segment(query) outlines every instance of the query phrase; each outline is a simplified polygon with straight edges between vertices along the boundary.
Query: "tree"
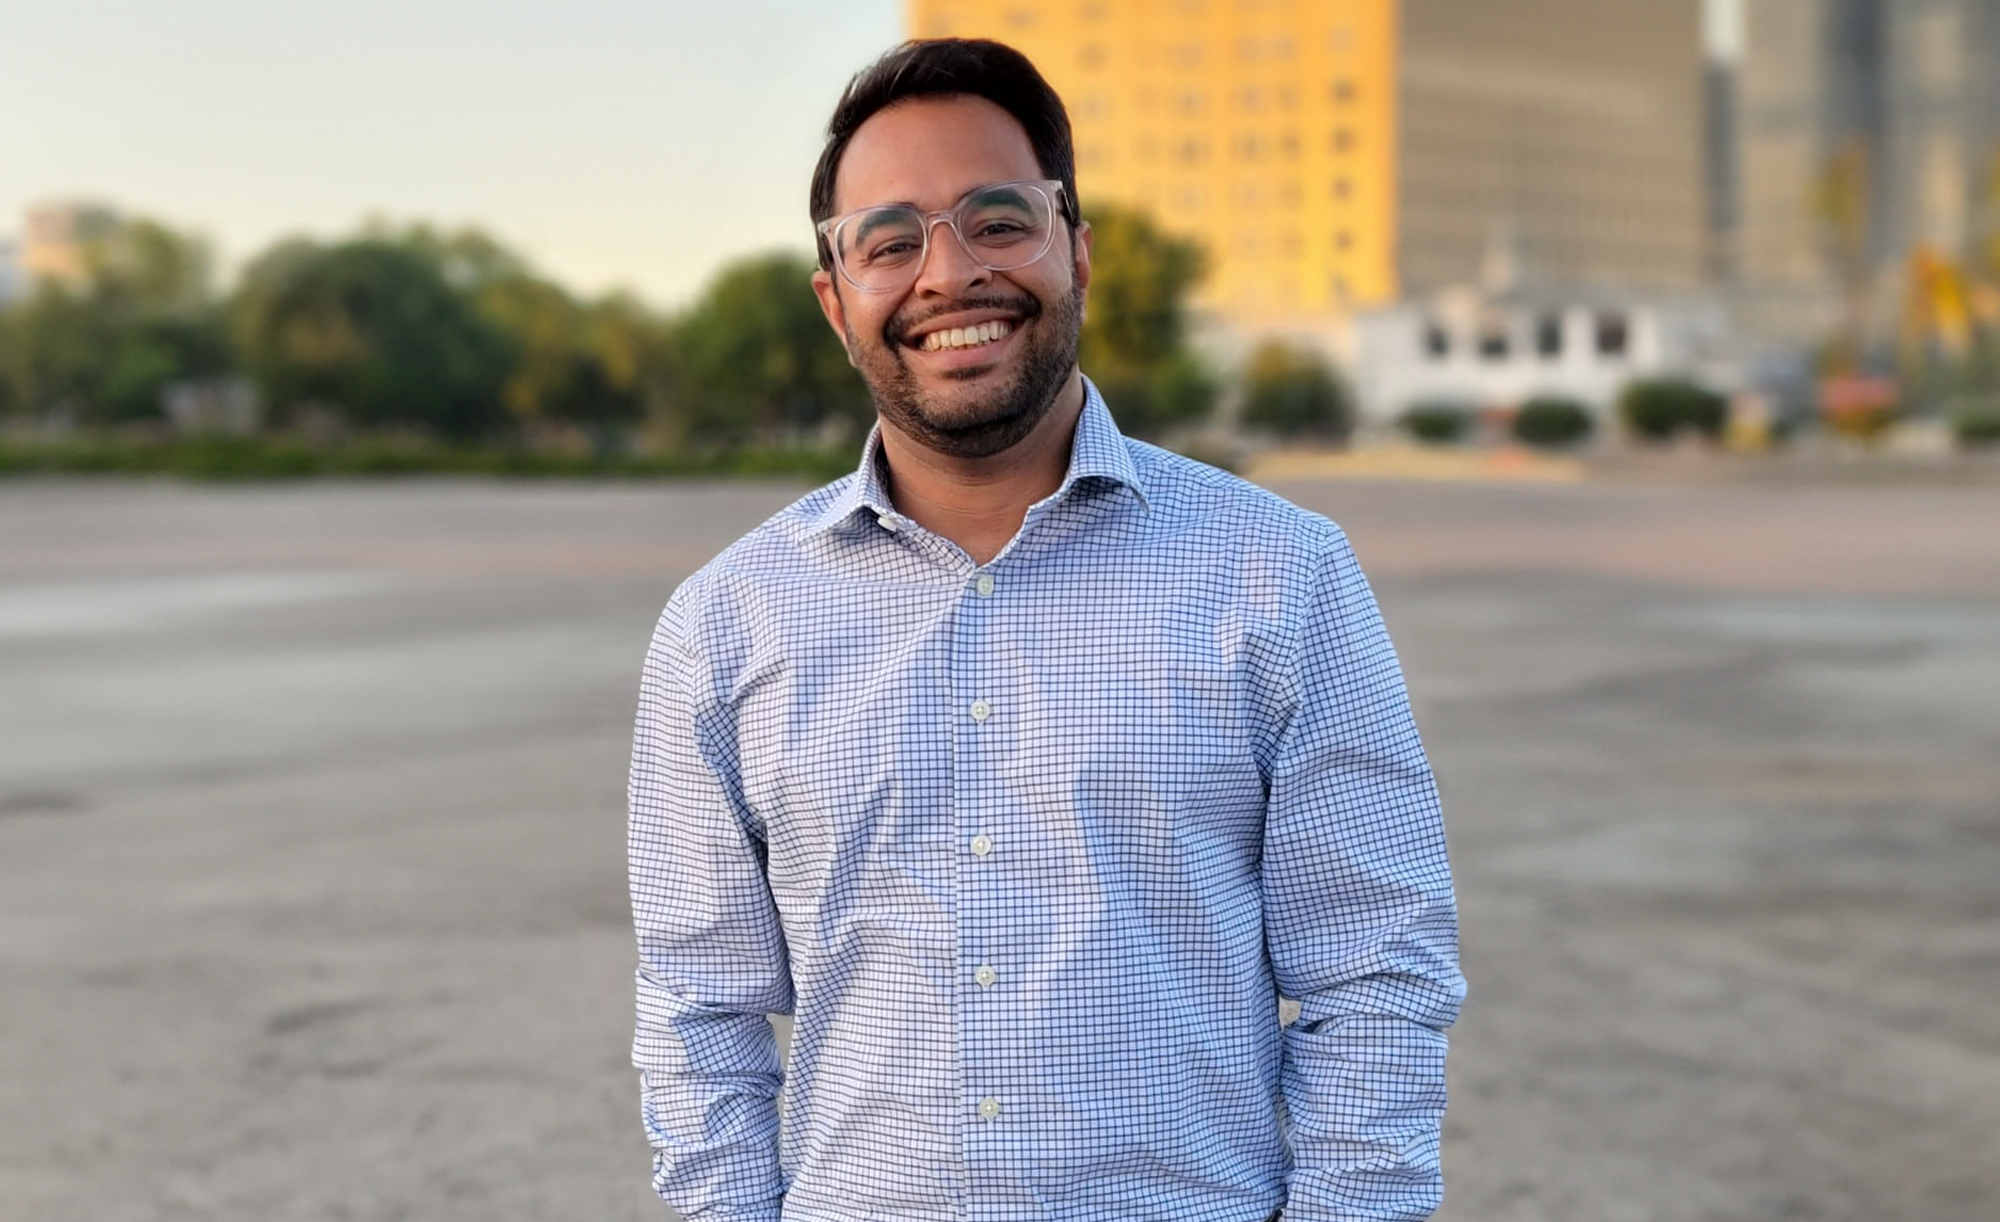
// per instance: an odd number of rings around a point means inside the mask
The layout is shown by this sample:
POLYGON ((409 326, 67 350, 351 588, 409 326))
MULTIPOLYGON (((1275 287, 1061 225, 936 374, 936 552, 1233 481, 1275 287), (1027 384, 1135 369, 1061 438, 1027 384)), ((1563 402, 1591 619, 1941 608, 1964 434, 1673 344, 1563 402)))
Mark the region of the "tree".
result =
POLYGON ((412 425, 465 439, 487 433, 501 421, 500 392, 514 357, 506 336, 449 282, 438 258, 409 244, 380 238, 363 238, 329 246, 293 241, 271 250, 248 269, 232 310, 240 354, 278 420, 290 418, 302 404, 320 404, 358 426, 412 425))
POLYGON ((725 267, 676 326, 673 346, 677 369, 674 421, 684 437, 728 447, 754 438, 769 444, 834 427, 857 433, 871 417, 870 400, 842 347, 827 326, 809 285, 814 264, 804 255, 785 252, 751 257, 725 267))
POLYGON ((1344 440, 1352 430, 1353 410, 1348 391, 1330 364, 1316 351, 1277 340, 1268 340, 1254 349, 1245 367, 1243 423, 1288 437, 1312 436, 1327 440, 1344 440))
POLYGON ((1215 403, 1218 387, 1188 343, 1188 297, 1206 273, 1208 258, 1199 243, 1169 235, 1146 213, 1103 205, 1092 210, 1092 279, 1080 353, 1081 366, 1103 389, 1123 428, 1145 436, 1205 418, 1215 403))
POLYGON ((0 324, 0 397, 15 414, 60 413, 83 425, 106 425, 160 417, 162 390, 177 379, 212 376, 227 369, 228 355, 220 317, 209 292, 211 256, 204 242, 150 220, 137 218, 112 222, 83 245, 80 276, 72 280, 42 282, 28 299, 9 309, 0 324))

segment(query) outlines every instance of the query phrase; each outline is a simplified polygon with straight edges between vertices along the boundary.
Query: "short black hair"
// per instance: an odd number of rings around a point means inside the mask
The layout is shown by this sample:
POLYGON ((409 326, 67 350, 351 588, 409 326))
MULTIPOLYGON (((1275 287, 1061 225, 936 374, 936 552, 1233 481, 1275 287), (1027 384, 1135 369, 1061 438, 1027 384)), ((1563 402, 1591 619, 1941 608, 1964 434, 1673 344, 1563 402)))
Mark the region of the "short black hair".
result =
MULTIPOLYGON (((813 174, 810 191, 810 216, 815 225, 833 214, 836 175, 845 150, 856 131, 874 114, 910 99, 973 96, 989 100, 1009 114, 1024 128, 1042 174, 1063 184, 1062 213, 1073 229, 1080 221, 1071 126, 1063 102, 1024 54, 1000 42, 982 39, 933 39, 906 41, 851 78, 829 121, 825 144, 813 174)), ((818 238, 818 258, 821 269, 832 269, 832 252, 824 238, 818 238)))

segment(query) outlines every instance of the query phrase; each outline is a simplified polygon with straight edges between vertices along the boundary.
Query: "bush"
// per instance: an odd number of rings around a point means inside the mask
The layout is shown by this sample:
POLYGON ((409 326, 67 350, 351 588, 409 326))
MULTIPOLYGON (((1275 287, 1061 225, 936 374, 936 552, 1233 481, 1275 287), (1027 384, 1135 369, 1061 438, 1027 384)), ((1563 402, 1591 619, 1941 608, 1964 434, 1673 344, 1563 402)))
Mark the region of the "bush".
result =
POLYGON ((1244 373, 1243 423, 1287 437, 1314 436, 1330 440, 1344 440, 1352 429, 1353 409, 1346 389, 1330 364, 1314 350, 1273 340, 1262 344, 1252 352, 1244 373))
POLYGON ((786 477, 825 481, 851 471, 855 460, 852 448, 784 447, 653 454, 569 453, 493 444, 443 442, 408 436, 362 434, 340 444, 316 445, 294 436, 150 438, 133 434, 101 433, 61 439, 0 438, 0 476, 48 474, 165 475, 200 481, 279 480, 318 477, 380 477, 424 474, 516 478, 786 477))
POLYGON ((1438 402, 1423 402, 1412 406, 1403 413, 1399 421, 1402 428, 1418 441, 1434 444, 1450 444, 1462 440, 1470 430, 1473 422, 1473 413, 1470 407, 1458 403, 1438 402))
POLYGON ((2000 445, 2000 398, 1960 408, 1952 418, 1953 433, 1959 446, 1967 449, 2000 445))
POLYGON ((1628 385, 1619 398, 1619 412, 1627 428, 1640 437, 1652 441, 1667 441, 1683 431, 1690 431, 1712 440, 1721 437, 1727 422, 1728 406, 1724 397, 1692 381, 1674 378, 1638 380, 1628 385))
POLYGON ((1549 396, 1530 399, 1519 408, 1512 421, 1511 430, 1514 437, 1525 444, 1539 448, 1552 449, 1562 448, 1578 443, 1590 435, 1595 427, 1595 418, 1587 406, 1577 401, 1565 398, 1549 396))

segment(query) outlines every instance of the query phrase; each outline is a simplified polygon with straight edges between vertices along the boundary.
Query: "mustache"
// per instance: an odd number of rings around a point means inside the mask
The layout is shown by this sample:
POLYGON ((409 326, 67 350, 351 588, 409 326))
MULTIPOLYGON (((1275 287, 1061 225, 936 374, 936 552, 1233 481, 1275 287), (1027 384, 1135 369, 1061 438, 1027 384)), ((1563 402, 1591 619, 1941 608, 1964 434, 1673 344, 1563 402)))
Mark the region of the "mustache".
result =
POLYGON ((906 345, 912 333, 937 318, 955 313, 976 310, 1002 310, 1016 313, 1025 321, 1039 316, 1044 308, 1039 301, 1029 296, 1014 297, 998 295, 987 295, 963 298, 926 309, 920 315, 892 317, 884 327, 884 338, 892 347, 906 345))

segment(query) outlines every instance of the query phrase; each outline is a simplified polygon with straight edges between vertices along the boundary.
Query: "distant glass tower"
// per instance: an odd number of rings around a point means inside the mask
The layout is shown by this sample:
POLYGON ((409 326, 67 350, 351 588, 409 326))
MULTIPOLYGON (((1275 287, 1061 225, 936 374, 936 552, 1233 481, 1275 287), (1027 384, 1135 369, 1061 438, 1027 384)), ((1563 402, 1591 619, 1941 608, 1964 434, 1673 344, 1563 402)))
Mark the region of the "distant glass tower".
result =
POLYGON ((1867 308, 1878 336, 1890 325, 1906 262, 1919 247, 1955 259, 1977 239, 2000 155, 2000 0, 1746 0, 1744 50, 1739 73, 1740 208, 1736 254, 1741 320, 1754 336, 1774 342, 1812 342, 1834 331, 1857 299, 1867 308))

